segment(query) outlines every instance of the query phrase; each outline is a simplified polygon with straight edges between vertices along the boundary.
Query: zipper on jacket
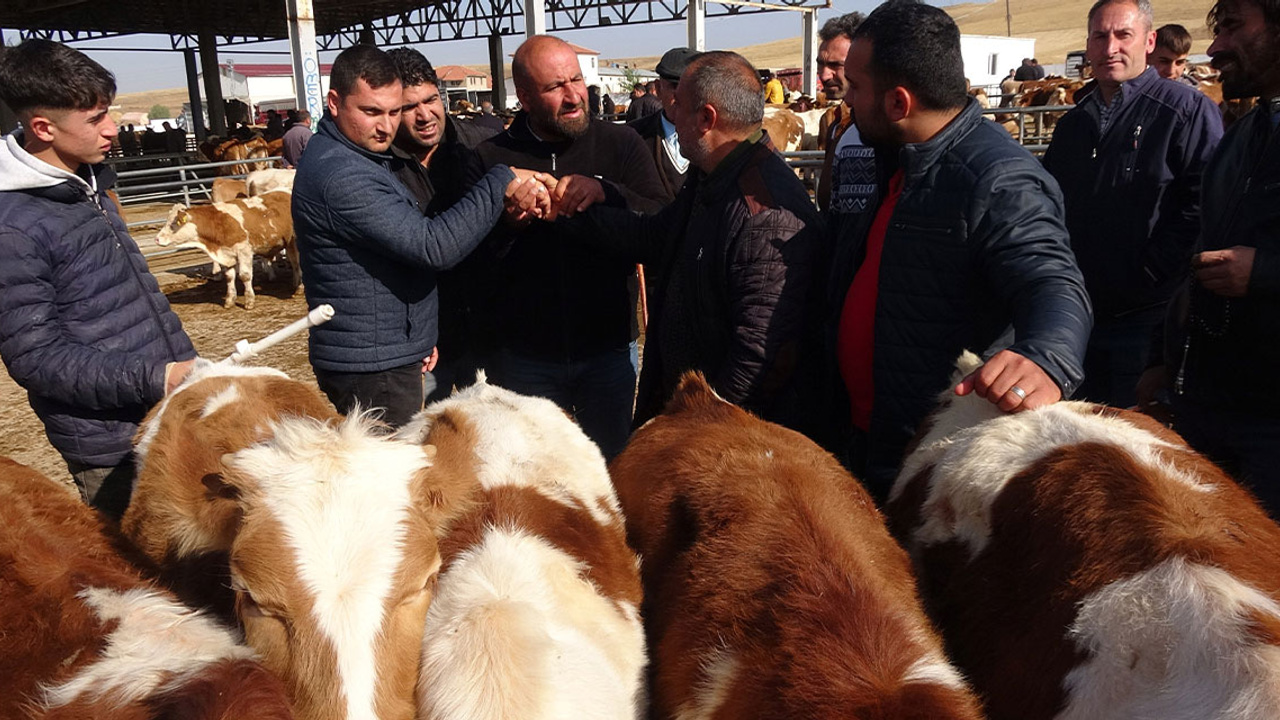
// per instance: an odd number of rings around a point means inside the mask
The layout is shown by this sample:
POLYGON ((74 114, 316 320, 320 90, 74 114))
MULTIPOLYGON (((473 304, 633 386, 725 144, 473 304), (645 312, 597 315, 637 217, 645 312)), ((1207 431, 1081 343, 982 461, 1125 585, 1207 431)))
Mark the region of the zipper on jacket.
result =
POLYGON ((1184 341, 1183 351, 1181 360, 1174 384, 1174 393, 1180 396, 1184 393, 1185 370, 1187 366, 1190 344, 1191 344, 1190 331, 1188 328, 1188 333, 1184 341))
POLYGON ((149 290, 142 281, 129 253, 123 250, 123 245, 119 238, 118 231, 111 222, 109 214, 102 206, 96 193, 89 197, 111 230, 117 250, 125 254, 124 260, 135 282, 142 291, 142 296, 156 321, 161 336, 174 362, 178 362, 178 354, 172 343, 172 339, 164 323, 164 318, 157 309, 150 295, 149 290))
POLYGON ((551 155, 551 172, 554 174, 557 170, 557 155, 553 152, 551 155))

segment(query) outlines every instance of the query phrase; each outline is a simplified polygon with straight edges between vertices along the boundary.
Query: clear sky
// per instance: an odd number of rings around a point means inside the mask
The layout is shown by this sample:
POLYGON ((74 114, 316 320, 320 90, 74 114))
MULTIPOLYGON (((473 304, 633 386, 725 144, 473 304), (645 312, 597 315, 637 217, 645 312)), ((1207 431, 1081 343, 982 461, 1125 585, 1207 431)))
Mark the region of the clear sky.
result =
MULTIPOLYGON (((72 44, 116 74, 119 93, 183 87, 186 83, 182 52, 131 52, 112 48, 151 48, 167 50, 172 46, 167 35, 133 35, 72 44)), ((659 55, 672 47, 686 44, 686 26, 684 21, 580 30, 558 33, 566 40, 601 52, 604 58, 659 55)), ((801 31, 800 13, 776 12, 728 18, 707 18, 707 49, 736 47, 799 36, 801 31)), ((416 45, 434 65, 488 63, 487 42, 482 39, 416 45)), ((286 41, 232 46, 220 50, 219 60, 246 63, 289 63, 286 41), (273 55, 251 54, 248 50, 281 52, 273 55)), ((880 0, 833 0, 833 8, 820 11, 819 21, 855 10, 869 12, 880 0)), ((503 39, 505 54, 513 52, 522 39, 514 36, 503 39)), ((4 30, 5 44, 18 43, 18 33, 13 30, 4 30)), ((330 62, 336 53, 321 53, 321 62, 330 62)), ((944 0, 940 5, 952 4, 944 0)))

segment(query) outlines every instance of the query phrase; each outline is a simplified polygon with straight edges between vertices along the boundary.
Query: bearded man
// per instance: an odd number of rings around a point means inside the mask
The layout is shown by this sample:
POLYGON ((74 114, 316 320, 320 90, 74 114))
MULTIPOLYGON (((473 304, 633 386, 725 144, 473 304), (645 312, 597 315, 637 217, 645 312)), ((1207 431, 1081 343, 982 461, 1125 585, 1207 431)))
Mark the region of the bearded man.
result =
POLYGON ((1209 26, 1215 38, 1208 50, 1214 68, 1220 70, 1224 98, 1259 98, 1258 107, 1230 126, 1204 173, 1201 234, 1191 261, 1192 271, 1185 290, 1171 306, 1161 349, 1139 385, 1139 403, 1150 404, 1159 388, 1171 388, 1175 429, 1191 443, 1249 486, 1274 518, 1280 516, 1280 378, 1275 371, 1280 364, 1280 185, 1280 3, 1275 0, 1218 0, 1210 11, 1209 26))
MULTIPOLYGON (((609 458, 621 451, 629 435, 637 374, 631 360, 633 303, 627 284, 635 265, 574 241, 580 231, 566 220, 552 222, 524 217, 518 209, 511 210, 490 244, 497 257, 494 308, 498 348, 496 363, 487 368, 495 382, 518 392, 550 398, 572 415, 609 458)), ((555 196, 558 206, 580 210, 597 203, 639 212, 656 212, 665 194, 653 157, 640 137, 629 128, 593 119, 587 109, 587 91, 574 49, 553 36, 536 36, 523 43, 513 56, 512 73, 521 107, 508 130, 477 146, 485 166, 513 163, 557 177, 555 196)))

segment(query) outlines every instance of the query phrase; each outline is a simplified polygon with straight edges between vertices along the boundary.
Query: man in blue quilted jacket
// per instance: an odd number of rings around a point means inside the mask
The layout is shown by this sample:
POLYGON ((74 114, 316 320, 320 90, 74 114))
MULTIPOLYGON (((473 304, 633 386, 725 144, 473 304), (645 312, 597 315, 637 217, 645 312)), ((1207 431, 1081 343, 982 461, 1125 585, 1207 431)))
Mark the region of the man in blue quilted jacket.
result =
POLYGON ((309 355, 319 386, 343 414, 358 408, 380 408, 383 420, 396 427, 405 424, 424 404, 423 374, 434 367, 438 328, 437 272, 455 266, 480 244, 507 207, 546 189, 502 164, 489 169, 454 205, 433 216, 424 216, 409 189, 392 173, 399 160, 390 153, 404 103, 403 87, 394 61, 375 46, 357 44, 334 59, 326 113, 299 164, 294 186, 292 212, 309 306, 331 304, 337 312, 333 320, 310 331, 309 355))
POLYGON ((0 143, 0 354, 12 378, 27 391, 31 406, 42 420, 51 444, 61 453, 85 501, 117 518, 127 506, 134 476, 131 439, 145 413, 188 374, 196 353, 107 193, 116 175, 102 162, 118 130, 106 111, 115 94, 114 76, 82 53, 52 41, 30 40, 0 55, 0 97, 14 110, 23 126, 0 143))

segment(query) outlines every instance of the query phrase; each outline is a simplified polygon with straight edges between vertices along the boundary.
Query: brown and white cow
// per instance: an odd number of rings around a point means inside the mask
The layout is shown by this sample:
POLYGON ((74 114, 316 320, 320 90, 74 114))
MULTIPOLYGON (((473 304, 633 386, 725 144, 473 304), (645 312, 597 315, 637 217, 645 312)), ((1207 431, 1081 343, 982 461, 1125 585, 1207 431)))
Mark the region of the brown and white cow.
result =
POLYGON ((778 152, 791 152, 801 150, 804 144, 806 127, 805 119, 795 112, 783 106, 771 105, 765 107, 762 125, 778 152))
POLYGON ((566 414, 549 400, 519 395, 484 382, 483 375, 477 384, 429 406, 399 432, 401 437, 437 449, 432 470, 447 487, 466 482, 471 492, 440 540, 443 564, 423 639, 423 667, 419 682, 420 716, 423 720, 552 720, 564 718, 633 719, 643 715, 644 636, 639 617, 640 591, 638 559, 627 546, 623 519, 601 452, 566 414))
POLYGON ((167 718, 285 720, 292 717, 283 685, 252 658, 254 653, 214 620, 179 603, 175 597, 151 584, 120 554, 120 538, 110 535, 98 516, 65 489, 26 466, 0 457, 0 718, 138 720, 167 718))
POLYGON ((291 213, 291 192, 275 191, 259 196, 202 206, 173 205, 165 224, 155 238, 157 245, 196 248, 203 250, 217 264, 224 267, 227 286, 224 307, 234 307, 236 294, 235 280, 238 274, 244 287, 246 310, 254 307, 256 296, 252 287, 254 255, 271 260, 283 253, 290 263, 295 291, 302 280, 291 213))
POLYGON ((248 187, 244 179, 224 177, 218 177, 213 180, 210 192, 210 200, 215 203, 230 202, 236 199, 249 197, 248 187))
POLYGON ((759 419, 717 397, 699 373, 685 376, 662 414, 641 428, 610 468, 626 516, 629 542, 641 555, 645 600, 644 617, 651 651, 650 693, 652 718, 750 718, 975 719, 981 717, 978 703, 944 655, 941 642, 919 604, 907 554, 893 541, 866 491, 830 456, 800 434, 759 419))
POLYGON ((284 680, 297 715, 305 720, 407 720, 414 716, 424 620, 440 562, 435 534, 445 491, 428 473, 431 449, 388 438, 389 429, 361 414, 338 419, 316 391, 267 368, 202 367, 144 421, 137 445, 139 478, 122 526, 156 562, 214 552, 227 553, 236 611, 250 645, 262 656, 264 664, 284 680))
MULTIPOLYGON (((900 473, 888 507, 896 530, 906 537, 920 573, 922 593, 946 637, 952 656, 984 697, 992 719, 1120 720, 1132 718, 1254 720, 1280 717, 1280 530, 1244 490, 1165 427, 1144 415, 1081 402, 1062 402, 1030 412, 1005 415, 976 395, 957 398, 948 391, 900 473)), ((981 363, 968 354, 960 362, 958 378, 981 363)))
POLYGON ((248 196, 257 196, 276 191, 292 192, 293 184, 296 173, 295 169, 275 168, 252 171, 246 176, 245 181, 248 196))

